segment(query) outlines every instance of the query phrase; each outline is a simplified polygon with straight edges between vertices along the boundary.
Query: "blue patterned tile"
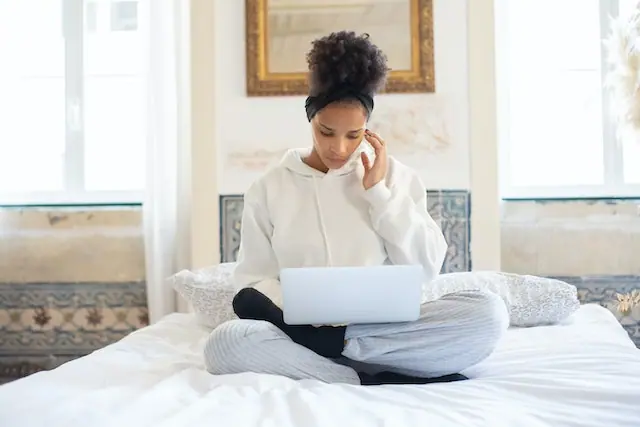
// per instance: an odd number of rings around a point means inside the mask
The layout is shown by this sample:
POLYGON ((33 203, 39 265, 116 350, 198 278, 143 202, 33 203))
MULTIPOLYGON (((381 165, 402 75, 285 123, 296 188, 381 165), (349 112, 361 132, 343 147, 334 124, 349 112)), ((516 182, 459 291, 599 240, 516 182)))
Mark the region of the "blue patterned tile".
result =
POLYGON ((443 213, 443 209, 442 192, 438 190, 427 190, 427 208, 433 219, 440 225, 442 219, 443 213))
POLYGON ((640 276, 590 276, 586 277, 554 277, 577 286, 579 299, 583 303, 594 303, 602 305, 611 311, 620 322, 636 345, 640 349, 640 307, 635 308, 627 315, 621 314, 617 309, 617 294, 626 294, 635 290, 640 290, 640 276))
MULTIPOLYGON (((444 263, 442 271, 447 272, 470 271, 471 263, 469 248, 470 229, 469 214, 469 206, 470 200, 468 191, 444 190, 428 190, 427 195, 427 204, 428 210, 441 227, 449 246, 447 257, 444 263)), ((221 222, 220 243, 221 258, 223 262, 232 262, 236 260, 240 242, 240 229, 242 213, 242 195, 220 195, 220 218, 221 222)))
POLYGON ((243 195, 225 195, 220 197, 220 253, 222 262, 232 262, 236 260, 240 244, 240 233, 243 205, 243 195))
POLYGON ((442 206, 442 214, 441 227, 446 240, 449 246, 448 253, 442 268, 442 273, 448 273, 464 271, 471 271, 470 244, 470 197, 468 191, 460 190, 444 190, 441 192, 442 206))
POLYGON ((144 282, 127 283, 49 283, 0 284, 0 384, 40 371, 54 368, 68 361, 85 355, 119 340, 135 330, 148 324, 146 286, 144 282))
POLYGON ((443 190, 441 195, 443 207, 442 208, 443 217, 447 220, 451 219, 466 220, 470 217, 470 201, 469 192, 460 190, 443 190))
POLYGON ((129 282, 127 283, 20 283, 16 284, 8 283, 0 284, 0 309, 25 309, 41 307, 62 308, 72 307, 76 308, 97 306, 104 307, 130 307, 147 306, 145 282, 129 282))
POLYGON ((110 284, 96 283, 55 283, 0 284, 0 356, 6 365, 8 359, 15 363, 21 363, 26 356, 52 358, 63 356, 77 357, 94 351, 118 340, 148 323, 146 288, 144 282, 110 284))
POLYGON ((67 362, 76 359, 84 354, 77 354, 72 356, 47 355, 41 356, 28 356, 24 355, 4 357, 6 356, 0 356, 0 385, 14 380, 19 379, 40 371, 53 369, 67 362))
POLYGON ((441 228, 448 245, 447 254, 441 272, 446 273, 469 271, 471 266, 470 260, 469 241, 469 221, 462 219, 444 219, 441 223, 441 228))

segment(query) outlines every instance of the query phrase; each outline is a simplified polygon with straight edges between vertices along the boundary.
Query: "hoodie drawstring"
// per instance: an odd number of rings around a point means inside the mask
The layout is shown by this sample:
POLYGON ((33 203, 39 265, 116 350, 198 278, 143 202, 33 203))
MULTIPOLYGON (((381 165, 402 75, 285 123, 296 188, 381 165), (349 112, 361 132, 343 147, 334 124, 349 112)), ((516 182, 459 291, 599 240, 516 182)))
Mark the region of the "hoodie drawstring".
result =
POLYGON ((326 257, 327 261, 327 266, 330 267, 333 265, 332 258, 325 225, 322 213, 318 187, 317 179, 314 175, 312 179, 313 181, 314 189, 316 206, 318 213, 319 220, 321 233, 324 241, 326 257))

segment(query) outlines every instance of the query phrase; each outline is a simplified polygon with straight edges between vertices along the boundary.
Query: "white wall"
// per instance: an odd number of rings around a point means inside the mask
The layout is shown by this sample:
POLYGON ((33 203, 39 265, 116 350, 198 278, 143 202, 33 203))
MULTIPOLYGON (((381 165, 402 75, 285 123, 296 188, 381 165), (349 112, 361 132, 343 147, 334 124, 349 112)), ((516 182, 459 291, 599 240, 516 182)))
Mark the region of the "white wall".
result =
POLYGON ((140 208, 131 207, 69 208, 35 208, 0 208, 0 284, 39 283, 111 283, 136 282, 144 280, 144 250, 140 208))
POLYGON ((637 200, 619 201, 599 201, 562 200, 558 201, 516 201, 504 203, 502 207, 502 266, 505 271, 545 276, 584 276, 605 275, 640 276, 640 204, 637 200))
POLYGON ((181 101, 188 106, 180 124, 186 140, 190 140, 189 155, 186 161, 189 165, 191 172, 188 189, 183 189, 190 197, 190 217, 184 220, 190 225, 189 241, 191 247, 179 249, 190 254, 189 267, 200 268, 219 262, 219 215, 218 198, 219 192, 218 149, 216 127, 219 123, 216 119, 216 93, 218 89, 214 77, 218 60, 215 43, 218 35, 214 30, 215 22, 215 5, 209 0, 189 0, 190 16, 182 16, 184 28, 188 28, 188 34, 182 34, 183 50, 188 51, 187 62, 181 70, 181 80, 183 92, 181 101))
MULTIPOLYGON (((392 154, 419 170, 428 189, 469 189, 469 107, 467 49, 467 8, 465 0, 435 0, 434 5, 435 34, 436 94, 398 95, 381 95, 376 99, 377 105, 371 125, 372 130, 378 130, 388 143, 392 154)), ((216 124, 215 136, 218 152, 218 187, 221 194, 241 193, 289 148, 310 146, 311 135, 304 111, 304 97, 247 98, 245 87, 245 50, 244 1, 216 0, 213 26, 215 33, 215 70, 214 75, 216 111, 212 119, 216 124)))
POLYGON ((474 270, 500 270, 501 255, 498 172, 498 140, 497 117, 495 17, 494 0, 474 0, 469 3, 468 14, 469 66, 469 128, 471 200, 471 255, 474 270))

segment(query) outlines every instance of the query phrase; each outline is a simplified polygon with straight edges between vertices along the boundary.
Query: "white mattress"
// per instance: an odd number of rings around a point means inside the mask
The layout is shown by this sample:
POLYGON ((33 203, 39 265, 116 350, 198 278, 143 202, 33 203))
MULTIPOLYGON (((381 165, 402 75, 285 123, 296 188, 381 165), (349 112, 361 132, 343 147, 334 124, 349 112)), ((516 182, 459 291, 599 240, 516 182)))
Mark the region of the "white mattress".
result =
POLYGON ((242 426, 307 427, 364 426, 511 427, 566 426, 587 427, 640 427, 640 351, 635 348, 612 314, 599 306, 584 306, 564 325, 526 329, 511 329, 493 356, 465 373, 475 379, 458 383, 411 386, 364 387, 326 384, 315 381, 296 382, 285 378, 246 373, 232 376, 213 376, 204 371, 201 350, 208 331, 196 326, 191 315, 175 314, 87 357, 66 364, 50 372, 44 372, 0 387, 0 427, 57 426, 147 426, 242 426))

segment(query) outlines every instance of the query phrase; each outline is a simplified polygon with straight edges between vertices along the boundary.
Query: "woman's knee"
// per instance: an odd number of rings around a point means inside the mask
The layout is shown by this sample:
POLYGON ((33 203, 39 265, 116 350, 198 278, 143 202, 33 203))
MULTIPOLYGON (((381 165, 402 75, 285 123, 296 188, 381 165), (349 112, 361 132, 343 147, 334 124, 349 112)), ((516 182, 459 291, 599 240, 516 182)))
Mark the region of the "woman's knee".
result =
POLYGON ((487 337, 493 337, 497 341, 503 334, 509 325, 509 315, 506 302, 498 294, 488 291, 467 291, 467 297, 469 298, 471 307, 470 306, 471 315, 474 320, 484 331, 487 337))
POLYGON ((450 367, 456 367, 459 372, 482 361, 492 353, 507 329, 509 324, 508 310, 505 302, 499 295, 486 291, 465 291, 457 294, 457 303, 461 303, 465 306, 460 313, 464 319, 460 320, 459 330, 461 334, 459 338, 461 343, 466 347, 466 351, 462 351, 459 355, 453 355, 450 359, 450 367))
POLYGON ((499 336, 509 327, 509 314, 506 302, 497 294, 489 291, 473 290, 467 290, 448 295, 442 298, 447 298, 455 299, 457 304, 463 304, 465 307, 464 311, 469 320, 489 334, 499 336))
POLYGON ((275 326, 267 322, 251 320, 237 319, 222 324, 212 331, 205 344, 204 351, 205 366, 208 372, 218 375, 246 372, 242 361, 251 353, 253 349, 264 341, 283 337, 283 333, 275 326))

